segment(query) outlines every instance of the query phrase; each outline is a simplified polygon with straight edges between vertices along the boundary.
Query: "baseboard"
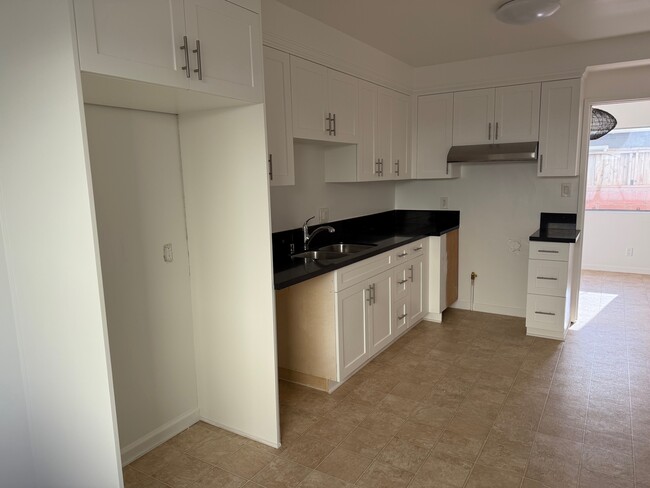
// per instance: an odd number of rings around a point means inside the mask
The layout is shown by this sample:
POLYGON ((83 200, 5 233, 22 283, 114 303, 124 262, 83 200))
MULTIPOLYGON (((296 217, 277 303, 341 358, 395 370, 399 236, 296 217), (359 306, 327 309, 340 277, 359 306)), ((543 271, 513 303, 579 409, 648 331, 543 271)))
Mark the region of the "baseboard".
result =
MULTIPOLYGON (((502 315, 518 317, 526 317, 526 312, 525 308, 510 307, 481 303, 474 303, 474 311, 502 315)), ((458 300, 450 307, 453 308, 467 310, 470 310, 470 304, 468 300, 458 300)))
POLYGON ((199 421, 199 413, 198 409, 192 409, 175 418, 121 449, 122 466, 125 466, 181 432, 189 427, 199 421))
POLYGON ((650 275, 650 268, 629 267, 625 266, 611 266, 607 265, 587 264, 583 263, 582 268, 584 270, 594 271, 611 272, 618 273, 635 274, 650 275))
POLYGON ((204 422, 217 427, 236 434, 262 444, 278 449, 281 445, 279 443, 270 441, 250 435, 244 432, 226 425, 220 423, 202 416, 198 419, 204 422))
POLYGON ((537 337, 557 340, 564 341, 567 333, 568 329, 563 332, 561 331, 552 331, 541 329, 531 328, 527 328, 527 335, 537 337))
POLYGON ((442 313, 435 313, 429 312, 424 316, 423 320, 431 322, 440 323, 442 323, 442 313))

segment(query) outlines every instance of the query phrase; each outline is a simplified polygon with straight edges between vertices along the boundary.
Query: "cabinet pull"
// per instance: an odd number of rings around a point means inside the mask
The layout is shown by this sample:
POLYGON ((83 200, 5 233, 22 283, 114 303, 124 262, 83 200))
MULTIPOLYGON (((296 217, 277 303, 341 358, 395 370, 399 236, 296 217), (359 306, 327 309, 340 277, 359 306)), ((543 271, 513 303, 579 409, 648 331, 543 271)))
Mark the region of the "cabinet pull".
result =
POLYGON ((383 158, 380 158, 379 162, 380 166, 380 172, 379 176, 382 177, 384 176, 384 163, 383 158))
POLYGON ((376 302, 376 293, 375 284, 373 284, 370 286, 372 295, 371 294, 372 302, 374 305, 376 302))
POLYGON ((400 161, 398 160, 397 159, 395 163, 396 171, 396 176, 399 176, 400 174, 400 161))
POLYGON ((380 161, 378 158, 377 161, 375 163, 375 169, 374 173, 378 176, 380 176, 380 171, 379 169, 380 161))
POLYGON ((335 136, 336 136, 336 115, 335 113, 331 115, 332 119, 333 126, 333 130, 332 135, 335 136))
POLYGON ((413 248, 413 251, 418 251, 423 249, 423 246, 422 245, 416 248, 413 248))
POLYGON ((370 306, 371 304, 372 306, 372 285, 366 290, 368 293, 366 300, 370 306))
POLYGON ((402 315, 398 315, 398 320, 401 320, 407 317, 407 315, 409 314, 405 313, 402 315))
POLYGON ((273 167, 272 154, 269 154, 269 160, 268 158, 269 166, 269 173, 270 179, 272 182, 273 178, 273 167))
POLYGON ((446 167, 446 173, 448 176, 449 172, 449 162, 447 162, 446 167))
POLYGON ((326 130, 328 133, 328 135, 332 135, 332 114, 330 113, 329 112, 325 118, 325 119, 328 123, 328 127, 326 130))
POLYGON ((404 257, 408 255, 408 252, 404 251, 396 256, 399 258, 400 258, 404 257))
POLYGON ((496 122, 495 127, 495 140, 498 140, 499 136, 499 122, 496 122))
POLYGON ((492 138, 492 124, 490 121, 488 124, 488 140, 491 140, 492 138))
POLYGON ((558 278, 550 277, 543 277, 538 276, 537 279, 542 280, 549 280, 558 281, 558 278))
POLYGON ((406 279, 398 281, 397 280, 397 284, 402 285, 408 282, 408 280, 406 279))
POLYGON ((554 316, 557 314, 550 312, 535 311, 535 314, 546 315, 550 316, 554 316))
POLYGON ((539 172, 540 173, 544 172, 543 171, 543 155, 540 154, 539 159, 540 157, 539 172))
POLYGON ((197 69, 193 69, 198 75, 198 79, 202 81, 202 68, 201 53, 200 42, 197 38, 196 43, 196 49, 193 50, 193 53, 195 53, 197 58, 197 69))
POLYGON ((410 276, 409 278, 412 283, 414 280, 414 265, 411 265, 409 268, 410 272, 410 276))
POLYGON ((180 46, 180 49, 184 51, 185 65, 186 66, 182 66, 182 70, 184 70, 187 78, 191 77, 190 69, 189 54, 188 44, 188 40, 187 36, 183 36, 183 45, 180 46))
POLYGON ((557 254, 560 252, 557 250, 538 250, 539 253, 548 253, 557 254))

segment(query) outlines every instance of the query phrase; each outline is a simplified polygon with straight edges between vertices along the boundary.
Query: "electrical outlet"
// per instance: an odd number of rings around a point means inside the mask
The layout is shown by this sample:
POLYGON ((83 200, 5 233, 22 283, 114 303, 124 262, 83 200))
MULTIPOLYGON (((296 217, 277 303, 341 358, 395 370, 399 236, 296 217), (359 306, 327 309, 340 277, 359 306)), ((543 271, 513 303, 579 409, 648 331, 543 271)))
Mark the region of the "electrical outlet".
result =
POLYGON ((327 208, 320 208, 319 211, 319 223, 327 223, 329 220, 329 209, 327 208))
POLYGON ((571 195, 571 183, 562 183, 561 186, 561 197, 570 197, 571 195))
POLYGON ((633 248, 629 247, 631 248, 626 248, 626 256, 628 257, 632 257, 633 255, 633 248))
POLYGON ((169 263, 173 262, 173 248, 171 243, 168 243, 163 246, 163 258, 165 262, 169 263))
POLYGON ((441 197, 440 200, 440 205, 441 209, 448 209, 448 197, 441 197))

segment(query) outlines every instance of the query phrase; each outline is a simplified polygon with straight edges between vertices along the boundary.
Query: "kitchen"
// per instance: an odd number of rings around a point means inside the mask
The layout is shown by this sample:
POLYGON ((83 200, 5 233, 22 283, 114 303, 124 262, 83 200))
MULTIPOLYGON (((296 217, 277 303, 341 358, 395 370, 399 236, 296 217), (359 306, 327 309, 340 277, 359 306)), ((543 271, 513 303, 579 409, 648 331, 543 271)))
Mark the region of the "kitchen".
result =
MULTIPOLYGON (((581 78, 589 66, 646 59, 642 47, 644 34, 542 49, 537 52, 501 54, 494 57, 415 68, 282 4, 265 0, 261 5, 263 45, 410 97, 410 134, 405 149, 411 179, 363 183, 325 183, 325 168, 336 169, 333 179, 349 173, 349 146, 338 154, 335 147, 301 142, 294 144, 295 187, 272 187, 269 195, 266 167, 251 164, 227 165, 220 179, 201 161, 240 158, 245 161, 266 160, 264 120, 261 104, 219 111, 220 118, 180 113, 179 123, 182 158, 190 259, 203 259, 191 269, 211 270, 203 276, 191 275, 194 321, 225 313, 224 322, 243 324, 226 343, 219 337, 203 336, 193 347, 205 347, 206 369, 216 376, 199 379, 199 386, 215 380, 226 391, 238 391, 237 385, 255 385, 235 408, 220 404, 221 398, 199 393, 201 414, 239 433, 272 444, 278 442, 276 370, 271 255, 271 232, 297 229, 308 218, 327 207, 329 222, 394 210, 441 210, 443 197, 451 211, 460 211, 458 307, 470 308, 470 272, 477 272, 474 306, 475 310, 521 317, 525 314, 528 236, 539 227, 540 212, 575 213, 578 208, 578 176, 565 175, 555 178, 538 177, 536 164, 462 165, 460 179, 417 180, 417 98, 429 95, 581 78), (235 425, 251 403, 259 405, 259 423, 235 425), (223 235, 208 229, 214 221, 238 237, 223 243, 223 235), (251 344, 252 336, 260 350, 237 358, 251 344), (560 197, 562 183, 571 183, 570 197, 560 197), (218 151, 205 142, 213 137, 223 144, 218 151), (257 297, 255 311, 243 295, 257 297), (213 276, 228 276, 229 287, 213 276), (215 309, 208 305, 213 296, 219 296, 215 309), (247 210, 242 216, 231 210, 239 206, 247 210), (251 265, 237 267, 237 256, 251 265), (227 410, 230 422, 217 420, 227 410), (203 242, 212 252, 192 245, 203 242)), ((85 457, 80 446, 96 445, 85 433, 101 430, 104 450, 73 476, 69 470, 54 477, 69 486, 83 486, 101 478, 106 486, 120 486, 120 465, 101 273, 92 196, 95 188, 90 182, 86 131, 82 102, 111 106, 110 97, 128 96, 134 105, 168 103, 170 98, 161 92, 150 100, 140 86, 104 86, 87 73, 78 74, 72 5, 65 1, 55 6, 39 5, 38 15, 15 6, 3 31, 10 37, 29 27, 28 57, 48 64, 28 63, 16 53, 6 59, 22 66, 27 79, 41 80, 44 66, 54 87, 64 94, 57 118, 43 110, 51 101, 39 86, 6 81, 13 91, 24 94, 7 107, 16 126, 5 125, 5 133, 16 136, 4 148, 2 161, 43 161, 38 179, 26 165, 3 167, 3 227, 11 303, 20 343, 20 364, 25 376, 17 382, 28 415, 15 414, 32 427, 28 443, 35 452, 34 476, 54 476, 54 469, 38 460, 48 459, 55 451, 61 467, 70 462, 57 440, 68 436, 70 449, 78 454, 75 464, 85 457), (65 396, 78 398, 79 408, 70 408, 62 397, 44 387, 54 375, 67 378, 65 396), (39 148, 29 146, 27 137, 37 132, 57 134, 56 138, 43 138, 39 148), (42 159, 43 151, 62 156, 56 172, 42 159), (68 316, 71 303, 86 303, 85 318, 68 316), (67 333, 42 337, 43 324, 55 324, 67 333), (42 245, 48 245, 47 259, 39 260, 37 269, 28 265, 30 256, 42 255, 42 245), (60 278, 77 269, 84 271, 62 286, 60 278), (59 291, 48 306, 43 303, 48 289, 59 291), (86 407, 96 413, 91 420, 79 415, 86 407), (80 337, 78 323, 90 324, 80 337), (52 227, 52 222, 65 222, 66 229, 52 227), (24 106, 18 102, 28 97, 35 102, 24 106), (63 427, 77 425, 73 436, 63 427), (80 348, 93 353, 79 357, 80 348), (58 405, 53 410, 44 408, 46 403, 58 405), (86 236, 83 244, 72 236, 86 236), (90 380, 96 388, 84 388, 90 380), (61 146, 72 151, 62 155, 61 146)), ((209 103, 202 95, 161 111, 179 114, 178 107, 209 103)), ((162 430, 152 443, 160 443, 172 432, 162 430)), ((244 2, 249 10, 257 2, 244 2)))

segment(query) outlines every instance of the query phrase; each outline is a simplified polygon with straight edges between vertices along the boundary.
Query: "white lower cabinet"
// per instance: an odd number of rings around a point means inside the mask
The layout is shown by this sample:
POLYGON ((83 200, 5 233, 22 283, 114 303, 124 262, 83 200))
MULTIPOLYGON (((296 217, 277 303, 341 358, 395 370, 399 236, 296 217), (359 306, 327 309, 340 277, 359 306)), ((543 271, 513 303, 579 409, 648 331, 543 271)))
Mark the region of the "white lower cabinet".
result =
POLYGON ((408 277, 410 281, 410 288, 408 296, 408 312, 410 315, 409 320, 413 325, 423 319, 427 311, 427 307, 428 269, 427 262, 424 256, 421 256, 412 260, 409 265, 409 273, 408 277))
POLYGON ((371 291, 367 282, 362 282, 338 293, 337 294, 338 346, 339 370, 339 381, 341 381, 361 366, 370 356, 369 347, 371 342, 368 336, 370 331, 369 316, 371 310, 369 304, 371 300, 371 291))
POLYGON ((563 340, 567 333, 570 323, 571 277, 573 250, 574 244, 568 243, 557 243, 531 242, 529 256, 526 319, 527 335, 563 340))

